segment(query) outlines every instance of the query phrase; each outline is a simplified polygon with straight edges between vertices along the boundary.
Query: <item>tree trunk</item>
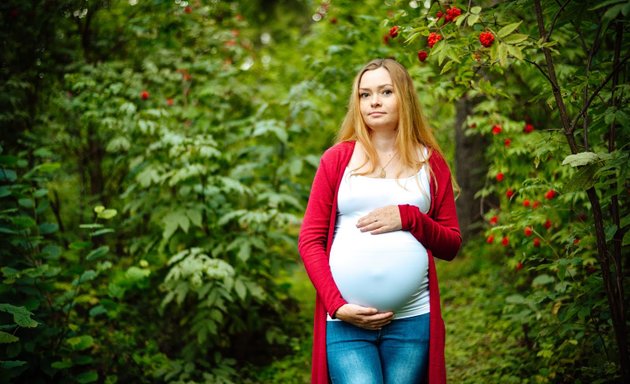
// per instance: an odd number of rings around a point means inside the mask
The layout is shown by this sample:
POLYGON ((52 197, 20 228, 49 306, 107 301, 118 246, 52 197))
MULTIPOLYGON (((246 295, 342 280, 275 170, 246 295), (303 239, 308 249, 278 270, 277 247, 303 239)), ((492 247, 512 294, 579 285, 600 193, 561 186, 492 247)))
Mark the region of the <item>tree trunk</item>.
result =
POLYGON ((483 187, 484 176, 487 171, 487 166, 483 158, 484 150, 484 138, 480 135, 465 136, 465 132, 468 127, 465 120, 471 113, 472 103, 465 95, 456 104, 455 139, 455 171, 456 179, 461 189, 459 196, 456 201, 458 219, 463 239, 467 239, 474 234, 479 233, 482 227, 476 224, 480 222, 482 209, 480 209, 481 200, 474 197, 475 193, 483 187))

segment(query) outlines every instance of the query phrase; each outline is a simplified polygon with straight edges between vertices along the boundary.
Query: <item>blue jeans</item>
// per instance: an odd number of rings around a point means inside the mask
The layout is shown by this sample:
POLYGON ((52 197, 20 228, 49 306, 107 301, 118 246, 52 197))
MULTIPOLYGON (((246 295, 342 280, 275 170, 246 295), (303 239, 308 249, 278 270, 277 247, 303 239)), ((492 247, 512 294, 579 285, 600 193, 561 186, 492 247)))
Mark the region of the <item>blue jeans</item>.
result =
POLYGON ((420 384, 426 382, 429 347, 429 313, 422 315, 394 320, 380 330, 366 330, 342 321, 328 321, 326 334, 327 350, 327 358, 329 374, 333 384, 420 384))

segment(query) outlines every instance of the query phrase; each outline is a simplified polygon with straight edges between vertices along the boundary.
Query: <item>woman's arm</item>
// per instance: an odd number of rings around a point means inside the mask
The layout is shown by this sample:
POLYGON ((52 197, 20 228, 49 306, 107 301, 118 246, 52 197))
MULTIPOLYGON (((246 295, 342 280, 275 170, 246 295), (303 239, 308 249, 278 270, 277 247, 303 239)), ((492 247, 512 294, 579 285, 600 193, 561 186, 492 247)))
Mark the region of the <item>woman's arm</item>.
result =
POLYGON ((336 193, 334 168, 330 163, 329 154, 325 153, 322 157, 313 182, 309 199, 298 239, 298 249, 308 274, 328 313, 333 316, 340 307, 347 303, 343 298, 332 276, 327 253, 327 245, 334 199, 336 193))
POLYGON ((441 157, 435 160, 433 170, 437 184, 437 193, 431 199, 435 199, 432 216, 422 213, 417 206, 409 205, 398 205, 400 214, 402 229, 408 231, 437 257, 449 261, 455 257, 460 248, 462 240, 456 213, 455 204, 450 172, 444 160, 441 157))

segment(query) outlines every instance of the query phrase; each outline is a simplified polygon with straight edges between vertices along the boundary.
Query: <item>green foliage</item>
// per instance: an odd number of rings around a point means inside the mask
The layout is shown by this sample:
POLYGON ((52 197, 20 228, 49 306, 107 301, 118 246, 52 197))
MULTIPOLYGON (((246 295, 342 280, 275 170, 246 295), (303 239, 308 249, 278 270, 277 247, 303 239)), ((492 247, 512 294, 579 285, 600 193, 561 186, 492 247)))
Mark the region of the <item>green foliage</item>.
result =
POLYGON ((171 382, 176 383, 307 382, 313 293, 303 273, 296 272, 296 234, 319 154, 331 143, 342 118, 354 74, 369 58, 393 56, 409 68, 432 127, 449 158, 454 152, 455 102, 468 99, 473 107, 465 119, 465 135, 484 138, 488 170, 477 196, 483 200, 485 241, 469 242, 459 263, 443 266, 449 373, 453 382, 604 382, 616 379, 617 372, 611 312, 602 286, 603 268, 590 215, 593 205, 585 190, 594 187, 603 207, 605 244, 628 249, 628 85, 610 82, 617 25, 627 33, 627 1, 543 3, 543 17, 548 29, 554 24, 551 38, 541 40, 531 1, 462 3, 398 1, 271 2, 89 2, 69 0, 57 3, 8 1, 2 9, 3 56, 0 95, 3 152, 0 156, 0 365, 2 382, 171 382), (569 151, 542 49, 550 49, 579 150, 569 151), (435 15, 462 4, 461 15, 449 23, 435 15), (488 47, 481 46, 480 32, 491 32, 496 40, 488 47), (426 42, 430 32, 444 36, 431 49, 426 42), (618 204, 620 223, 613 221, 611 209, 618 204), (401 27, 398 38, 387 35, 393 25, 401 27), (597 88, 598 92, 582 114, 586 99, 597 88), (418 50, 429 53, 425 62, 417 61, 418 50))

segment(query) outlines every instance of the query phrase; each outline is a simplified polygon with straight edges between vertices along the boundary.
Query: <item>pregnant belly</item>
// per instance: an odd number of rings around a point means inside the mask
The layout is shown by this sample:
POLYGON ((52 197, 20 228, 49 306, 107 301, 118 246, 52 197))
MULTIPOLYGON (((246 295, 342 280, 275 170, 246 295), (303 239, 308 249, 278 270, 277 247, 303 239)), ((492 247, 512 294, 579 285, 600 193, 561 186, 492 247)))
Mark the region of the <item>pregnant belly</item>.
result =
POLYGON ((413 295, 421 289, 425 279, 428 261, 426 249, 408 232, 399 231, 377 235, 363 234, 353 234, 348 236, 338 233, 333 244, 331 251, 330 264, 333 277, 344 299, 350 303, 377 308, 381 311, 397 310, 409 301, 413 295))

